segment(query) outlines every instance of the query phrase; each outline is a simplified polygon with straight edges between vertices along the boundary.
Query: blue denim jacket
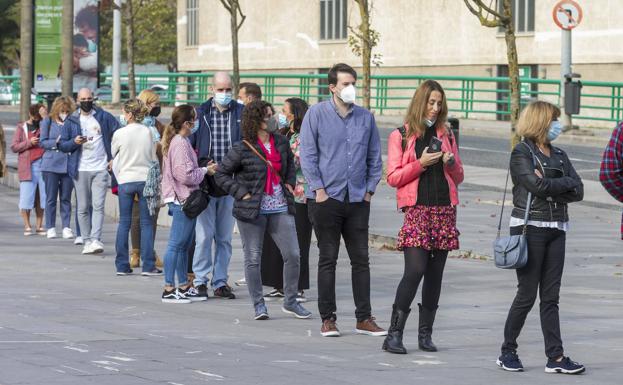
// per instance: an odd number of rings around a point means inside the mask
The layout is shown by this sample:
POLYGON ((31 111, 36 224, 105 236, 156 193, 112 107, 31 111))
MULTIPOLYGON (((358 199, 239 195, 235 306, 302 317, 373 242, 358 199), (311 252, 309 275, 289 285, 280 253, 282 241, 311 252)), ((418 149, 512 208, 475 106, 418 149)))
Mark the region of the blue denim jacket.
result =
POLYGON ((63 174, 68 173, 68 154, 61 151, 58 147, 58 142, 60 141, 61 133, 63 125, 53 121, 49 117, 42 120, 40 124, 40 146, 45 149, 45 151, 42 158, 41 171, 63 174))

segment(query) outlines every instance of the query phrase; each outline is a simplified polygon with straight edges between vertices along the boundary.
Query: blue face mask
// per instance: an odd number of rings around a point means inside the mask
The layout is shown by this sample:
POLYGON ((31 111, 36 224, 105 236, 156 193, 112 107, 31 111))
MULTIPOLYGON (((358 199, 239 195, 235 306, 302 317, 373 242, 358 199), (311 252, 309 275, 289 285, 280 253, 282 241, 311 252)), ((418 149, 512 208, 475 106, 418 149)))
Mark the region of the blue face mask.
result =
POLYGON ((227 106, 232 100, 232 93, 230 92, 216 92, 214 98, 216 102, 216 103, 222 106, 227 106))
POLYGON ((141 123, 146 126, 149 127, 154 126, 154 117, 150 116, 145 116, 141 123))
POLYGON ((279 118, 279 128, 285 128, 289 126, 289 123, 286 116, 285 115, 280 113, 278 116, 279 118))
POLYGON ((191 129, 191 134, 195 134, 198 131, 199 127, 199 120, 197 120, 199 119, 195 120, 193 127, 191 129))
POLYGON ((550 123, 550 124, 547 136, 548 141, 551 142, 553 141, 561 134, 562 130, 562 124, 559 120, 555 120, 550 123))
POLYGON ((97 50, 97 44, 93 41, 91 40, 87 40, 88 46, 88 51, 92 53, 95 53, 97 50))

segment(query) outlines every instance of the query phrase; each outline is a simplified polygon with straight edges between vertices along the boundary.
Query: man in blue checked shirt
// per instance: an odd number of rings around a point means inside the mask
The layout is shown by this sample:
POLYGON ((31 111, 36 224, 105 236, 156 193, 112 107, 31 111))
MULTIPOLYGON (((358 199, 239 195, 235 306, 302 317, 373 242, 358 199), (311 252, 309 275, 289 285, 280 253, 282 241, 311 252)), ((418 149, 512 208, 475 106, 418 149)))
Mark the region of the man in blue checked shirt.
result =
POLYGON ((356 333, 382 337, 388 333, 376 324, 371 314, 370 295, 370 277, 368 247, 368 227, 371 199, 382 174, 381 144, 374 117, 368 110, 354 104, 356 92, 355 86, 357 74, 349 65, 341 63, 334 66, 328 73, 329 87, 332 96, 330 100, 319 103, 309 109, 302 123, 300 152, 302 171, 309 184, 308 206, 310 217, 318 240, 319 254, 318 277, 318 305, 322 320, 321 335, 326 336, 340 336, 336 323, 335 271, 342 236, 351 261, 353 294, 356 307, 356 333))

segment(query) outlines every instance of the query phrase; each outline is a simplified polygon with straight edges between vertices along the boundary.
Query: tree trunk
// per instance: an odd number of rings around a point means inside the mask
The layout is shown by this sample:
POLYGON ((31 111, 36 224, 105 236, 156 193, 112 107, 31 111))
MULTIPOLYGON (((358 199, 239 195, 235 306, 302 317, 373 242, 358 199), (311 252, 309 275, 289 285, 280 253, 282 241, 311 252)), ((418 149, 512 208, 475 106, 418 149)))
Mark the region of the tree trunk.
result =
POLYGON ((134 21, 133 0, 127 0, 126 3, 126 46, 127 56, 128 74, 128 78, 129 98, 132 99, 136 97, 135 69, 134 66, 134 46, 135 48, 134 39, 134 21))
MULTIPOLYGON (((511 103, 510 109, 511 129, 511 149, 520 141, 520 136, 516 134, 516 127, 519 116, 520 108, 519 72, 518 65, 518 55, 516 45, 516 41, 512 21, 510 21, 505 26, 505 37, 507 48, 507 56, 509 72, 510 101, 511 103)), ((511 8, 511 0, 503 0, 504 12, 509 15, 512 15, 511 8)), ((512 20, 512 16, 510 16, 508 20, 512 20)))
POLYGON ((62 23, 61 39, 62 55, 62 71, 61 75, 62 81, 62 95, 71 97, 73 94, 73 78, 74 74, 73 67, 73 24, 74 2, 73 0, 63 0, 62 23))
POLYGON ((369 110, 370 108, 371 82, 370 75, 371 77, 371 53, 372 49, 371 45, 370 26, 370 17, 368 4, 368 0, 357 1, 359 8, 361 20, 360 32, 362 36, 361 42, 362 48, 363 83, 363 107, 369 110))
POLYGON ((20 120, 24 121, 29 119, 30 96, 33 85, 33 34, 33 7, 31 2, 27 1, 21 1, 21 16, 20 39, 21 52, 20 57, 20 75, 21 80, 20 85, 21 89, 20 96, 20 120))
POLYGON ((232 49, 233 71, 233 79, 232 77, 234 95, 237 95, 239 85, 240 81, 239 61, 238 32, 238 20, 237 18, 239 5, 238 0, 231 0, 230 3, 231 15, 230 22, 232 38, 232 49))

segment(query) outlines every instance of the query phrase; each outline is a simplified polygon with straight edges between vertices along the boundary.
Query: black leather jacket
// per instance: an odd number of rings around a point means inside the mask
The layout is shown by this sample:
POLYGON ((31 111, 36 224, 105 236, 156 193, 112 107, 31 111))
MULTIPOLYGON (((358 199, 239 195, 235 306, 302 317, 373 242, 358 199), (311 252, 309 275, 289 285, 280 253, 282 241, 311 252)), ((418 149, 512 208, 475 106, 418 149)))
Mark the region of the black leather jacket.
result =
POLYGON ((557 147, 551 146, 550 158, 544 155, 530 139, 524 139, 522 143, 517 144, 512 152, 510 162, 510 171, 513 183, 513 202, 514 206, 511 216, 523 219, 525 212, 528 191, 532 192, 532 202, 529 214, 529 220, 554 222, 559 221, 564 222, 568 221, 567 203, 581 201, 584 193, 581 179, 573 167, 566 153, 557 147), (537 168, 543 177, 536 176, 532 153, 536 156, 537 168))

